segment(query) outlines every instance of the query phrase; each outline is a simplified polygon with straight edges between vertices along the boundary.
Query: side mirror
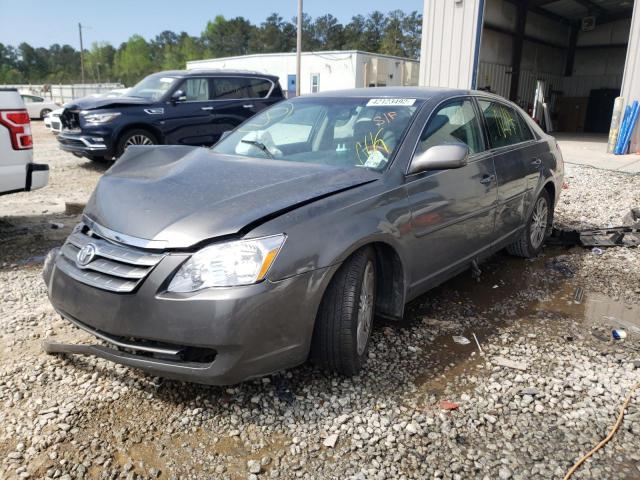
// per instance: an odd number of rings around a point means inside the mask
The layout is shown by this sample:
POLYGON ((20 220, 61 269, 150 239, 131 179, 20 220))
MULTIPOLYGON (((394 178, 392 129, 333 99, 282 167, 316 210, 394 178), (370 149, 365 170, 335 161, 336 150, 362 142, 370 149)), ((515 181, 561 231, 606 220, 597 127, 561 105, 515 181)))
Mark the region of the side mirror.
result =
POLYGON ((171 101, 174 103, 179 102, 183 102, 187 100, 187 97, 184 91, 179 89, 174 92, 171 96, 171 101))
POLYGON ((412 160, 408 174, 414 174, 430 170, 453 169, 462 167, 466 165, 468 160, 468 146, 461 144, 449 144, 447 145, 438 145, 431 147, 425 151, 416 155, 412 160))

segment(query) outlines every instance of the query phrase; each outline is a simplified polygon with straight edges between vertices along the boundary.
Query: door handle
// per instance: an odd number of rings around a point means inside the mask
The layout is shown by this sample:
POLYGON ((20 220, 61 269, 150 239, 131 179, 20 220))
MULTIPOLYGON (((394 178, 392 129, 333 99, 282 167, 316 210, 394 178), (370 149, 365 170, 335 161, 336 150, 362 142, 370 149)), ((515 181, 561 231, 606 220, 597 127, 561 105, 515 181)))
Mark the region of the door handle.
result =
POLYGON ((212 106, 209 106, 205 107, 201 107, 201 110, 206 111, 210 111, 214 109, 214 107, 212 106))
POLYGON ((536 166, 540 166, 542 164, 542 160, 538 158, 531 162, 531 165, 536 166))
POLYGON ((243 108, 252 108, 255 106, 252 104, 243 104, 243 106, 242 104, 243 108))
POLYGON ((481 178, 480 183, 485 184, 489 184, 495 181, 496 180, 496 176, 494 175, 486 175, 481 178))

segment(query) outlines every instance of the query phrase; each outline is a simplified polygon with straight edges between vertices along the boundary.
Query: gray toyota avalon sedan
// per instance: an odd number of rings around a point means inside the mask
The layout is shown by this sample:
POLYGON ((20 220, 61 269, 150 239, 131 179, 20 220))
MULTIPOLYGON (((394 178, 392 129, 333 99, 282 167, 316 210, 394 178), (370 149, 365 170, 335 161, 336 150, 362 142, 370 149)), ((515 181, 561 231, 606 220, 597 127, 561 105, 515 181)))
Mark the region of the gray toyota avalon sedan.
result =
POLYGON ((52 304, 64 318, 102 340, 92 345, 44 342, 45 351, 94 355, 166 377, 211 384, 230 384, 297 365, 311 358, 320 365, 345 375, 356 375, 365 363, 374 317, 400 319, 407 302, 500 249, 522 257, 537 256, 550 229, 563 178, 563 160, 555 140, 543 132, 520 108, 500 97, 474 91, 406 87, 356 89, 305 96, 281 102, 245 122, 211 148, 180 146, 133 147, 101 177, 79 224, 62 247, 49 253, 43 273, 52 304))

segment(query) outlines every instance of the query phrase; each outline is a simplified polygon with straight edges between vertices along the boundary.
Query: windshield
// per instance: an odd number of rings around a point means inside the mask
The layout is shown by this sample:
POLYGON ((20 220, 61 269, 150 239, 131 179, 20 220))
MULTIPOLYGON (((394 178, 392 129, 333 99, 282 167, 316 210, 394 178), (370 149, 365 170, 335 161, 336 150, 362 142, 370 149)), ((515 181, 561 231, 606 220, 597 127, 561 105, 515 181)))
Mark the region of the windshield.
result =
POLYGON ((421 101, 413 98, 353 98, 301 97, 291 101, 283 101, 251 118, 214 146, 213 150, 220 153, 300 162, 319 163, 347 167, 362 167, 381 170, 387 166, 421 101))
POLYGON ((147 99, 155 101, 160 99, 176 82, 178 79, 174 77, 169 77, 153 75, 145 78, 129 90, 127 96, 147 99))

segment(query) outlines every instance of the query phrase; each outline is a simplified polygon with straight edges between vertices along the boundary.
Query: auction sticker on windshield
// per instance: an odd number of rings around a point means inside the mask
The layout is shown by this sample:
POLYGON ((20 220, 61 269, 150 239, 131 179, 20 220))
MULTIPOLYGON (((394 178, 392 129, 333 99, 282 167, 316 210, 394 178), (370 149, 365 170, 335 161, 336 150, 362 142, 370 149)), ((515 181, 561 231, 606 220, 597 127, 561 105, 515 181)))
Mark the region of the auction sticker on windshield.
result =
POLYGON ((366 106, 411 106, 415 103, 416 99, 414 98, 374 98, 369 100, 366 106))

